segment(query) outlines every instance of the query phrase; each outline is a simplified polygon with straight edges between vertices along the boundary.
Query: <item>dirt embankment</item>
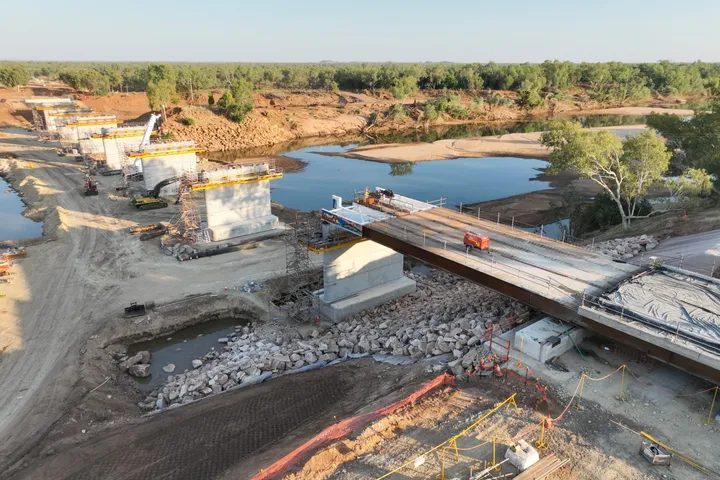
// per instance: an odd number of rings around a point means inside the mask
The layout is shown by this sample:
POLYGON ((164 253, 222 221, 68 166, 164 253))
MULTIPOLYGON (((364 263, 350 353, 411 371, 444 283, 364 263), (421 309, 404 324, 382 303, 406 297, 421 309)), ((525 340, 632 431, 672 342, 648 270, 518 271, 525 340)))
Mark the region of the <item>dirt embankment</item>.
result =
MULTIPOLYGON (((255 92, 255 108, 242 123, 236 124, 207 108, 207 92, 202 92, 191 102, 183 100, 171 110, 169 121, 166 128, 182 139, 192 139, 210 151, 259 148, 309 139, 316 143, 318 137, 347 137, 361 135, 366 131, 377 133, 417 129, 428 126, 422 119, 421 103, 445 93, 441 92, 420 92, 402 102, 410 114, 403 118, 388 118, 385 113, 396 102, 388 92, 380 91, 363 93, 305 90, 293 91, 272 89, 255 92), (194 120, 194 125, 187 125, 182 121, 188 117, 194 120), (369 120, 377 115, 377 121, 369 120)), ((77 93, 59 84, 19 89, 0 89, 0 119, 0 126, 13 126, 28 127, 32 125, 32 114, 22 102, 27 97, 43 95, 72 95, 83 104, 99 113, 115 114, 121 121, 144 121, 150 110, 145 92, 115 93, 99 97, 77 93)), ((624 115, 644 115, 653 112, 692 115, 692 111, 639 105, 619 107, 599 103, 575 96, 573 101, 556 102, 549 106, 528 112, 515 106, 492 107, 486 106, 470 120, 459 120, 443 115, 429 126, 453 125, 467 123, 512 121, 524 118, 544 118, 558 114, 596 115, 601 114, 624 115)), ((470 105, 474 98, 461 91, 457 96, 459 104, 470 105)), ((517 96, 512 92, 499 92, 510 99, 517 96)), ((215 92, 216 99, 223 92, 215 92)))

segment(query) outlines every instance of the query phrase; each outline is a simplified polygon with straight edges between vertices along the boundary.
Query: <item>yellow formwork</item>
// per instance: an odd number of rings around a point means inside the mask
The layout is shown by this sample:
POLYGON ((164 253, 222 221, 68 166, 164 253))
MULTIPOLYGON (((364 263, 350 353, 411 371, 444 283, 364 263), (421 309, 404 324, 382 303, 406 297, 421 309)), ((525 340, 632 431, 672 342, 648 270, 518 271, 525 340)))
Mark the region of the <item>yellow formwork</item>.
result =
POLYGON ((101 121, 91 122, 69 123, 64 126, 73 127, 97 126, 108 125, 117 125, 119 122, 116 120, 103 120, 101 121))
POLYGON ((263 174, 240 179, 213 181, 209 183, 204 183, 192 184, 189 186, 190 190, 199 191, 236 185, 240 185, 257 182, 277 179, 282 178, 283 174, 281 173, 271 173, 269 174, 263 174))
POLYGON ((205 149, 199 148, 188 148, 190 149, 174 150, 169 150, 144 153, 138 152, 128 154, 128 158, 148 158, 164 156, 175 155, 179 155, 193 153, 201 153, 205 151, 205 149))
POLYGON ((302 242, 298 242, 314 253, 318 254, 342 248, 348 247, 367 240, 367 239, 360 237, 356 237, 358 238, 348 240, 343 242, 333 244, 311 245, 301 241, 302 242))
MULTIPOLYGON (((140 137, 144 136, 145 131, 137 131, 135 132, 131 132, 120 134, 110 134, 106 135, 100 134, 91 135, 93 139, 101 139, 105 138, 112 139, 125 138, 140 137)), ((157 131, 153 131, 150 135, 157 135, 157 131)))

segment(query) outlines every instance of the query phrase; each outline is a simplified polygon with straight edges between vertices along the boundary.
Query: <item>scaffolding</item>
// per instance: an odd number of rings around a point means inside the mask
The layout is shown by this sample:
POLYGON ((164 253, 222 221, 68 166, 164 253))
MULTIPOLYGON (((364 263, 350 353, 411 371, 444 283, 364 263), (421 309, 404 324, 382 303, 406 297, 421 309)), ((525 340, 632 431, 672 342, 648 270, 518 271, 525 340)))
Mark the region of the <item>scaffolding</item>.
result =
POLYGON ((35 130, 37 131, 41 131, 45 129, 44 120, 43 116, 40 111, 39 112, 37 108, 32 108, 33 124, 35 130))
POLYGON ((270 161, 254 164, 248 164, 221 170, 210 171, 202 172, 195 183, 188 186, 192 191, 199 191, 217 188, 240 185, 257 182, 267 181, 282 178, 283 174, 282 169, 276 167, 274 161, 270 161))
POLYGON ((299 321, 311 321, 318 316, 318 296, 313 293, 311 278, 314 268, 309 256, 310 250, 307 245, 317 243, 317 238, 322 236, 322 228, 320 219, 313 216, 302 216, 298 214, 283 238, 285 242, 286 254, 286 278, 287 296, 290 301, 287 311, 288 316, 299 321))
POLYGON ((126 193, 129 186, 129 182, 133 174, 132 170, 132 166, 129 159, 128 152, 128 147, 118 141, 116 144, 120 166, 122 171, 122 184, 121 188, 126 193))
POLYGON ((198 175, 196 171, 192 170, 183 170, 180 180, 178 195, 178 201, 180 204, 180 216, 178 222, 178 230, 186 241, 191 244, 211 243, 209 233, 206 228, 203 228, 201 212, 199 207, 193 198, 193 191, 192 186, 198 183, 198 175))

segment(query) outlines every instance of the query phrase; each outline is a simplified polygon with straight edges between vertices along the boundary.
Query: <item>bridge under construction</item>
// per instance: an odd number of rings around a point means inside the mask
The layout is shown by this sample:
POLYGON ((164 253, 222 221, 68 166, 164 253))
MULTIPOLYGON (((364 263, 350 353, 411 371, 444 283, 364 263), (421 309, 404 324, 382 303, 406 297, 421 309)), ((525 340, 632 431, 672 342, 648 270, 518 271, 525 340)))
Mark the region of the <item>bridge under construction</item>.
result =
MULTIPOLYGON (((673 269, 673 275, 685 278, 686 291, 682 297, 663 303, 663 314, 652 315, 660 308, 645 308, 632 300, 633 293, 629 290, 623 298, 617 289, 646 277, 651 270, 646 266, 618 261, 578 246, 545 237, 470 214, 409 198, 379 188, 354 201, 352 206, 334 205, 333 210, 323 210, 323 221, 349 233, 342 242, 357 242, 358 236, 401 254, 410 256, 492 289, 564 321, 573 323, 637 349, 652 357, 714 382, 720 382, 720 317, 714 301, 720 298, 720 282, 709 277, 667 267, 661 270, 673 269), (491 240, 490 250, 467 250, 463 242, 464 234, 469 231, 488 236, 491 240)), ((664 282, 682 282, 683 279, 656 276, 646 288, 658 290, 664 282)))

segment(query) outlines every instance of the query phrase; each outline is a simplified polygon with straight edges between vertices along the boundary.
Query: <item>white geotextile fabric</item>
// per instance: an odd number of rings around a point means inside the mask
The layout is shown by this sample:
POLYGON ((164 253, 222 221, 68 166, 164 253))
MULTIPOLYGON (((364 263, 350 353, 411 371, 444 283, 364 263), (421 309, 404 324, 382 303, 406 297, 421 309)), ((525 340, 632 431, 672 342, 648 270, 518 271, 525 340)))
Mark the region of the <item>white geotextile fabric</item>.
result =
POLYGON ((603 295, 615 305, 617 309, 629 314, 637 312, 661 322, 674 331, 680 326, 680 330, 701 336, 714 343, 720 343, 720 285, 700 278, 669 271, 654 271, 623 284, 614 292, 603 295))

